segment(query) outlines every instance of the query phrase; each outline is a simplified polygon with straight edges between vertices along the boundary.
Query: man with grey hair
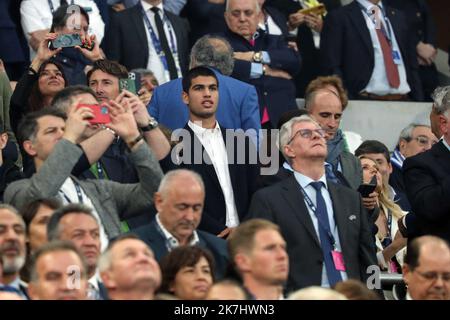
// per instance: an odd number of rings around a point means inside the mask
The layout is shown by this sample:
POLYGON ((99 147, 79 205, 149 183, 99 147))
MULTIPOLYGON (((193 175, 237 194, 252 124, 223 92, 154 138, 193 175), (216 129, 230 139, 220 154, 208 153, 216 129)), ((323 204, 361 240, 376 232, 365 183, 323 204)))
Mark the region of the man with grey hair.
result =
POLYGON ((314 285, 330 287, 340 281, 352 278, 363 281, 368 280, 367 267, 376 264, 374 239, 369 227, 369 220, 360 196, 357 192, 326 179, 324 164, 327 153, 325 131, 309 116, 304 115, 290 119, 281 127, 279 141, 280 146, 289 163, 294 171, 293 175, 277 184, 260 190, 254 194, 249 211, 250 217, 267 219, 279 225, 283 236, 286 241, 288 254, 290 258, 289 275, 287 286, 288 291, 314 285))
MULTIPOLYGON (((435 144, 438 140, 431 130, 430 126, 423 124, 411 123, 402 130, 399 137, 398 143, 391 157, 392 171, 389 177, 389 184, 394 190, 396 194, 404 194, 406 193, 402 167, 405 159, 428 150, 435 144)), ((402 209, 409 212, 411 209, 408 201, 406 197, 402 197, 403 202, 402 209), (410 207, 405 207, 406 203, 410 207)))
POLYGON ((109 298, 113 300, 153 300, 156 292, 161 283, 161 271, 152 251, 146 244, 134 235, 129 234, 120 236, 114 240, 100 257, 99 262, 99 271, 103 282, 108 291, 109 298))
POLYGON ((193 171, 182 169, 177 169, 168 172, 163 178, 158 189, 154 196, 155 206, 158 212, 151 224, 143 226, 133 231, 136 234, 151 248, 155 255, 156 260, 159 261, 174 248, 183 245, 196 245, 209 250, 213 254, 216 264, 216 274, 220 276, 224 275, 228 259, 226 244, 224 240, 206 232, 197 229, 202 217, 205 195, 205 187, 201 176, 193 171))
POLYGON ((94 215, 92 209, 82 204, 77 204, 73 203, 62 207, 56 210, 51 217, 47 225, 47 235, 49 241, 62 240, 72 242, 84 257, 86 263, 89 289, 87 294, 93 299, 98 300, 102 300, 107 297, 105 288, 101 283, 99 275, 97 271, 97 262, 102 249, 106 249, 107 245, 107 239, 101 239, 99 224, 97 219, 94 215))
POLYGON ((444 115, 448 108, 450 101, 450 86, 443 87, 437 87, 432 94, 433 103, 430 115, 431 129, 437 138, 442 138, 442 132, 440 128, 440 124, 441 114, 444 118, 442 119, 445 120, 447 115, 444 115))
POLYGON ((23 298, 28 300, 27 288, 26 284, 20 280, 19 273, 23 266, 24 266, 26 257, 25 224, 22 218, 14 207, 6 204, 0 204, 0 250, 2 261, 3 270, 2 275, 2 283, 23 298))
MULTIPOLYGON (((227 41, 222 37, 210 35, 206 35, 199 39, 192 48, 190 60, 190 69, 199 66, 205 66, 210 68, 214 71, 219 82, 219 94, 220 98, 216 116, 221 125, 230 129, 242 129, 245 131, 251 129, 255 130, 257 135, 261 127, 257 94, 253 86, 230 77, 233 70, 233 50, 227 41)), ((173 130, 183 128, 189 119, 189 111, 184 103, 182 99, 182 79, 175 79, 158 87, 154 90, 152 99, 148 107, 149 113, 165 126, 173 130)))
POLYGON ((411 204, 412 210, 417 218, 417 236, 424 235, 434 235, 450 241, 450 203, 448 200, 450 196, 450 121, 448 113, 450 106, 450 90, 444 88, 439 90, 439 97, 435 96, 435 102, 434 107, 438 112, 439 126, 442 136, 441 140, 432 146, 430 150, 421 153, 406 159, 403 166, 403 171, 407 195, 411 204))

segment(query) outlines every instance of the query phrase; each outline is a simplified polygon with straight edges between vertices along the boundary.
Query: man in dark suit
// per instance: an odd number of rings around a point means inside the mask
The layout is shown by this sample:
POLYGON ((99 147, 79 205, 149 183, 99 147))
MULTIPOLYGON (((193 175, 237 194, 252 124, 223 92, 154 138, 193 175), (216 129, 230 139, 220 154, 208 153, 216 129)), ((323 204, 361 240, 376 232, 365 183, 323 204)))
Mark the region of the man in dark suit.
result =
POLYGON ((103 44, 105 52, 109 59, 117 61, 130 69, 145 68, 153 71, 160 84, 179 77, 188 69, 188 41, 189 25, 186 20, 164 9, 161 0, 141 0, 137 5, 111 16, 110 25, 103 44))
POLYGON ((230 0, 226 9, 225 18, 228 28, 224 37, 229 41, 234 50, 235 64, 232 76, 240 80, 252 84, 257 88, 262 124, 270 128, 275 128, 281 114, 286 111, 296 108, 295 93, 295 86, 292 79, 300 70, 300 59, 298 54, 294 49, 289 48, 284 36, 271 35, 261 31, 257 32, 261 10, 257 0, 230 0))
POLYGON ((419 77, 416 51, 409 38, 409 34, 405 17, 400 11, 387 7, 379 0, 355 0, 350 4, 333 11, 326 16, 321 36, 320 51, 322 72, 329 75, 335 74, 341 77, 349 93, 351 99, 400 100, 411 99, 417 101, 424 100, 419 77))
MULTIPOLYGON (((218 105, 216 116, 220 124, 230 129, 242 129, 245 131, 249 129, 254 129, 257 135, 261 127, 258 102, 258 97, 254 87, 246 83, 230 77, 233 70, 233 50, 230 45, 223 37, 207 35, 199 39, 192 48, 191 57, 190 68, 201 66, 206 66, 211 68, 217 76, 219 83, 219 92, 220 98, 218 105)), ((183 128, 186 124, 189 118, 189 111, 182 99, 182 79, 176 79, 157 87, 154 91, 151 101, 148 107, 149 113, 162 124, 173 130, 183 128)))
POLYGON ((158 213, 152 223, 134 230, 134 233, 138 235, 153 251, 157 261, 159 261, 172 249, 180 245, 197 245, 208 250, 213 254, 216 264, 216 274, 223 277, 228 260, 226 241, 204 231, 196 230, 200 222, 202 214, 205 196, 205 187, 201 177, 192 171, 180 169, 171 171, 165 175, 159 187, 158 192, 154 194, 155 203, 158 213))
POLYGON ((190 70, 183 80, 183 100, 189 107, 190 119, 184 128, 174 132, 182 141, 172 153, 171 158, 175 160, 176 164, 169 160, 167 165, 189 169, 199 173, 202 177, 206 188, 205 207, 199 229, 206 231, 225 238, 244 218, 247 212, 251 196, 256 188, 256 182, 259 171, 256 149, 248 136, 230 129, 223 128, 216 118, 216 114, 218 99, 218 81, 213 71, 205 67, 197 67, 190 70))
POLYGON ((439 116, 440 128, 443 135, 442 139, 429 150, 412 157, 406 159, 403 165, 403 171, 407 195, 417 219, 416 227, 417 235, 434 235, 450 241, 450 202, 448 201, 450 194, 450 120, 446 114, 450 108, 450 92, 447 92, 442 99, 442 104, 434 107, 440 107, 439 116))
POLYGON ((248 216, 267 219, 279 225, 283 236, 287 244, 287 250, 290 260, 290 272, 287 287, 288 291, 314 285, 330 286, 349 277, 364 281, 368 278, 367 267, 376 263, 374 239, 370 230, 367 214, 363 207, 359 194, 351 189, 333 183, 325 178, 324 162, 327 152, 324 130, 308 116, 301 116, 290 120, 282 126, 280 133, 280 143, 294 171, 292 176, 272 186, 258 191, 253 197, 248 216))

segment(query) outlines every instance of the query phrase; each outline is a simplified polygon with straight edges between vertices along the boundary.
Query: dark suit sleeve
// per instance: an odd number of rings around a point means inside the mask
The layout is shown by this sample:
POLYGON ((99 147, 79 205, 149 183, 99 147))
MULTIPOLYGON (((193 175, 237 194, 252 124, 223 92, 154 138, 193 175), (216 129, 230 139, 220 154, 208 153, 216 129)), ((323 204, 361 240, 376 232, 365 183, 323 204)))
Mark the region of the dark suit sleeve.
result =
POLYGON ((27 72, 22 75, 22 76, 18 82, 14 91, 11 97, 10 103, 10 107, 9 111, 11 128, 17 135, 17 129, 21 119, 26 113, 30 112, 30 108, 28 102, 28 100, 31 94, 31 91, 34 85, 38 80, 38 75, 32 75, 27 72))
POLYGON ((423 0, 421 0, 419 3, 421 7, 421 12, 425 23, 424 38, 424 42, 432 45, 435 47, 437 46, 436 35, 436 28, 431 12, 427 3, 423 0))
POLYGON ((280 69, 288 72, 292 76, 294 76, 300 72, 300 67, 301 63, 300 56, 294 49, 288 48, 287 44, 284 39, 280 36, 276 36, 278 42, 277 49, 270 49, 267 51, 270 57, 271 61, 269 65, 273 68, 280 69))
POLYGON ((424 219, 433 222, 437 222, 448 219, 448 215, 450 211, 450 181, 450 176, 443 177, 438 181, 430 175, 429 169, 423 162, 427 160, 423 158, 419 160, 415 157, 406 159, 403 167, 404 177, 407 195, 415 214, 424 219))
POLYGON ((238 59, 235 59, 234 67, 233 70, 232 77, 247 83, 250 82, 251 64, 251 62, 246 61, 238 59))
POLYGON ((343 36, 343 27, 338 15, 329 12, 324 21, 323 29, 321 33, 320 46, 320 58, 321 74, 328 75, 336 74, 342 78, 343 73, 341 63, 342 65, 343 43, 344 45, 343 36))
POLYGON ((224 5, 222 4, 217 4, 209 3, 208 0, 189 0, 189 15, 191 18, 198 19, 208 19, 210 16, 214 16, 223 15, 224 11, 224 5))
POLYGON ((105 35, 102 46, 105 53, 109 60, 118 61, 120 64, 122 61, 122 52, 121 41, 122 37, 120 25, 120 13, 111 15, 110 20, 109 27, 105 35))
POLYGON ((269 197, 266 193, 266 189, 261 189, 254 194, 252 198, 247 217, 247 219, 258 218, 265 219, 277 223, 272 211, 268 202, 269 197))
POLYGON ((367 212, 363 206, 361 197, 359 196, 359 208, 361 219, 360 235, 359 248, 359 257, 360 265, 361 279, 364 283, 370 274, 367 273, 367 267, 374 265, 377 266, 376 252, 375 239, 371 227, 369 223, 370 220, 368 216, 367 212))

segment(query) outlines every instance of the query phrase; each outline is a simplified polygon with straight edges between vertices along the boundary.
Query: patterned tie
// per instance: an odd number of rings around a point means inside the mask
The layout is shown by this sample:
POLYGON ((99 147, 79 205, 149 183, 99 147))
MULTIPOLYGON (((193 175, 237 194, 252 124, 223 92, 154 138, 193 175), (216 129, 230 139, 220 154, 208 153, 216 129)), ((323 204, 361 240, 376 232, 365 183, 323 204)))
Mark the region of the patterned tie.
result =
POLYGON ((326 205, 323 197, 321 193, 321 189, 324 184, 320 181, 316 182, 311 182, 310 184, 316 191, 316 207, 315 214, 318 220, 319 232, 319 236, 324 259, 328 280, 330 287, 338 282, 342 281, 340 273, 336 268, 332 256, 333 244, 330 236, 331 232, 326 205))
MULTIPOLYGON (((377 36, 381 46, 386 73, 389 84, 392 88, 398 88, 400 84, 399 73, 397 65, 394 62, 392 54, 393 54, 393 50, 391 45, 388 41, 386 34, 386 30, 383 24, 384 23, 380 23, 381 28, 375 28, 377 36)), ((380 11, 382 10, 380 7, 380 11)))
POLYGON ((163 23, 159 13, 160 8, 156 7, 152 7, 151 9, 154 13, 154 17, 162 50, 166 58, 167 63, 171 80, 178 78, 177 68, 171 51, 168 42, 164 29, 163 23))

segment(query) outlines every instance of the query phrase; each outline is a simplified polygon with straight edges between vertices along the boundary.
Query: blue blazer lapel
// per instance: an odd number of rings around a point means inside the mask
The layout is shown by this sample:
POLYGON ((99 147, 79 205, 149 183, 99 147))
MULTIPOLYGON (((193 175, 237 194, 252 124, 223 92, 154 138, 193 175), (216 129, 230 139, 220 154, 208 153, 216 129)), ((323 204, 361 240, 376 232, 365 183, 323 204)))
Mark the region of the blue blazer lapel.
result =
POLYGON ((159 261, 168 253, 168 249, 167 249, 164 237, 161 235, 157 228, 156 224, 156 220, 154 219, 147 227, 145 230, 145 240, 144 240, 151 248, 154 254, 157 261, 159 261))

